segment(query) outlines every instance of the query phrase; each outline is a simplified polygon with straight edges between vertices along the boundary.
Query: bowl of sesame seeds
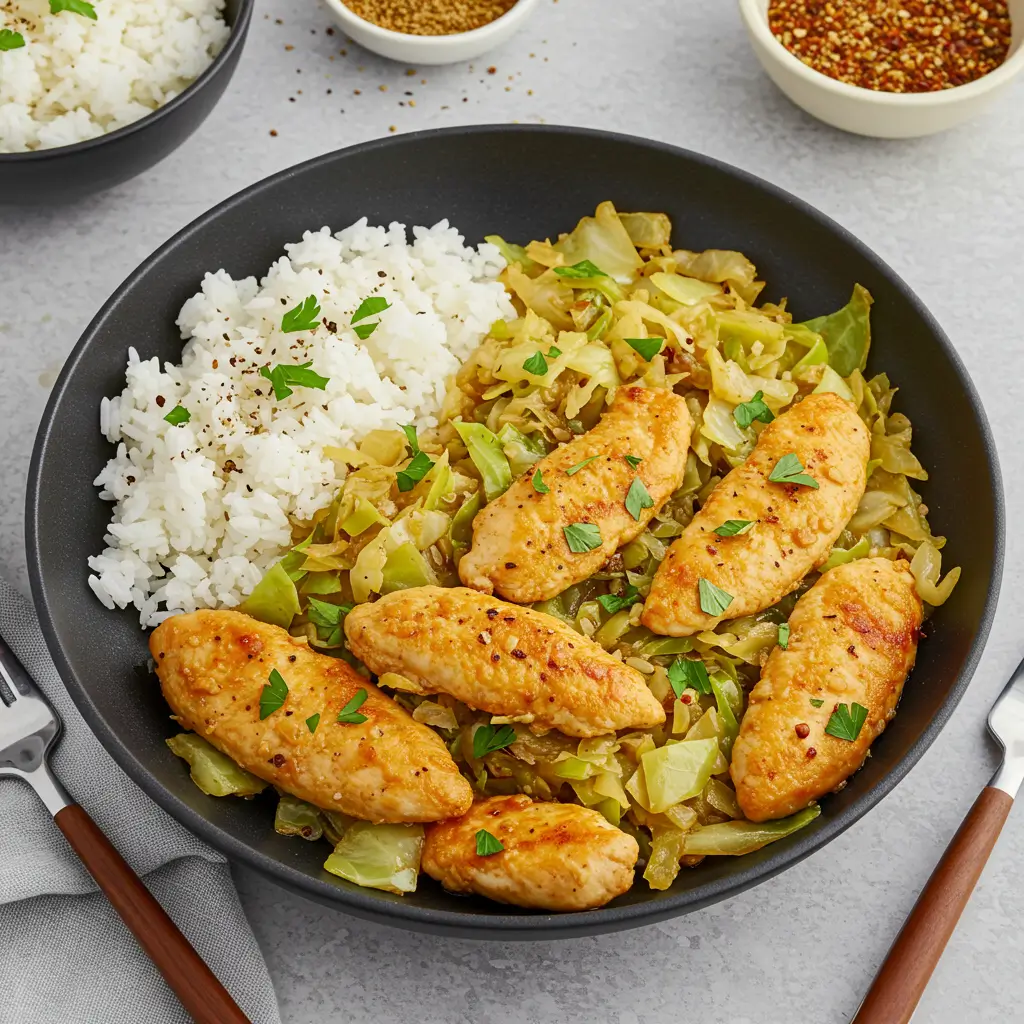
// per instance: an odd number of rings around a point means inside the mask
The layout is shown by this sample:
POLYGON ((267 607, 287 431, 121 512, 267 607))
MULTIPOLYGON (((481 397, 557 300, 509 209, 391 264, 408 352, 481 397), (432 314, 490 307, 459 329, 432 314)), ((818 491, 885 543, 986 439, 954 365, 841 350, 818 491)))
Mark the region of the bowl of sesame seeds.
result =
POLYGON ((1024 0, 739 0, 741 13, 757 57, 772 81, 797 105, 824 122, 848 132, 883 138, 912 138, 947 130, 972 118, 1001 93, 1024 68, 1024 0))
POLYGON ((399 62, 422 65, 441 65, 474 59, 504 42, 521 27, 537 4, 537 0, 324 0, 335 21, 355 43, 377 54, 399 62))

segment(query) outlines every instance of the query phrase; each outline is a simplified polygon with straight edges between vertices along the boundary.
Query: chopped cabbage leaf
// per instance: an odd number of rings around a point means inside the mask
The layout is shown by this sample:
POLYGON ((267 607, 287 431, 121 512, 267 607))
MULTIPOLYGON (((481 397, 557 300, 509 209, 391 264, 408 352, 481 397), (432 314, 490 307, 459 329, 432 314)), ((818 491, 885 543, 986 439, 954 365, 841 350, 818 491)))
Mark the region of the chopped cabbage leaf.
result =
POLYGON ((669 807, 699 794, 703 789, 720 755, 718 740, 710 738, 675 742, 645 753, 641 759, 641 767, 649 801, 641 806, 653 813, 660 813, 669 807))
POLYGON ((626 231, 633 246, 637 248, 655 249, 669 245, 671 233, 671 220, 665 213, 634 212, 618 214, 619 219, 626 231))
POLYGON ((820 806, 814 805, 785 818, 759 823, 742 820, 709 825, 687 833, 683 851, 686 856, 704 856, 741 855, 755 851, 804 827, 820 815, 820 806))
POLYGON ((722 289, 719 285, 680 275, 660 272, 651 275, 649 280, 657 288, 675 302, 688 306, 696 305, 713 296, 718 296, 722 294, 722 289))
POLYGON ((560 237, 554 248, 563 254, 567 265, 573 265, 587 259, 621 284, 631 283, 644 265, 613 204, 607 200, 598 205, 594 217, 583 217, 571 233, 560 237))
POLYGON ((278 834, 289 836, 298 836, 309 841, 319 840, 323 834, 323 826, 318 808, 287 793, 280 793, 275 815, 274 828, 278 834))
POLYGON ((958 566, 950 570, 940 583, 941 554, 934 544, 926 540, 920 545, 911 562, 910 568, 915 578, 917 591, 922 600, 935 607, 939 606, 947 600, 960 576, 961 570, 958 566))
POLYGON ((184 759, 190 765, 190 776, 199 789, 207 795, 221 797, 231 795, 243 797, 251 797, 263 791, 268 784, 239 766, 230 758, 212 746, 208 741, 194 733, 182 733, 166 740, 167 747, 176 755, 184 759))
POLYGON ((487 501, 493 500, 505 492, 512 483, 512 471, 507 458, 496 435, 481 424, 475 423, 456 422, 452 424, 466 445, 471 459, 481 476, 487 501))
POLYGON ((828 350, 828 362, 840 376, 847 377, 855 371, 864 371, 871 342, 870 319, 870 310, 873 300, 871 295, 861 284, 856 284, 849 303, 834 313, 804 322, 800 325, 821 335, 828 350))
POLYGON ((326 871, 360 885, 401 894, 415 892, 425 831, 421 825, 395 824, 374 824, 358 820, 348 827, 334 851, 323 864, 326 871))
POLYGON ((288 629, 293 619, 300 611, 300 603, 295 583, 282 562, 278 562, 267 571, 261 580, 242 604, 237 607, 239 611, 261 621, 288 629))
POLYGON ((485 241, 497 247, 507 264, 519 264, 527 274, 539 268, 535 262, 527 255, 525 250, 522 246, 506 242, 500 235, 485 235, 485 241))

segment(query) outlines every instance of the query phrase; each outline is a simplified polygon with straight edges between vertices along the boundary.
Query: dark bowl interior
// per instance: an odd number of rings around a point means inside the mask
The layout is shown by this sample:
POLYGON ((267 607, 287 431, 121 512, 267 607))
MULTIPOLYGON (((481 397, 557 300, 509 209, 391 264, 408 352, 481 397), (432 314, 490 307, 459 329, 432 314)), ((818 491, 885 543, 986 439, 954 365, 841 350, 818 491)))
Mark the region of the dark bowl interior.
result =
POLYGON ((138 175, 163 159, 182 144, 205 120, 224 92, 237 66, 249 27, 255 0, 226 0, 225 19, 232 29, 225 46, 208 68, 180 94, 162 107, 134 123, 94 139, 72 145, 23 153, 0 153, 0 204, 66 203, 110 188, 138 175))
POLYGON ((979 400, 958 358, 935 321, 891 270, 844 230, 798 200, 753 177, 702 157, 652 142, 575 129, 503 126, 448 130, 388 139, 325 156, 269 179, 234 197, 181 232, 129 278, 91 324, 63 370, 43 419, 30 471, 27 523, 32 584, 48 644, 69 690, 97 735, 133 779, 180 821, 224 852, 303 894, 346 911, 409 927, 484 937, 549 937, 593 932, 648 922, 700 907, 765 879, 827 843, 893 788, 933 740, 967 686, 987 634, 998 588, 1002 554, 1002 499, 994 448, 979 400), (823 801, 820 819, 802 832, 745 858, 716 859, 681 873, 671 890, 659 894, 641 884, 603 910, 573 915, 540 914, 449 894, 424 877, 416 894, 402 898, 349 885, 321 871, 327 847, 281 837, 272 832, 272 800, 208 799, 161 741, 174 730, 154 679, 141 670, 148 650, 134 614, 106 612, 87 587, 86 558, 100 550, 110 508, 98 499, 92 481, 112 451, 96 429, 99 398, 122 390, 127 347, 177 362, 182 348, 174 317, 206 271, 224 267, 237 277, 263 274, 287 242, 326 223, 338 229, 364 215, 372 221, 428 225, 447 217, 473 241, 495 231, 514 241, 556 235, 610 197, 620 209, 668 211, 679 246, 741 249, 755 261, 773 299, 787 295, 798 317, 814 316, 845 304, 854 281, 862 282, 876 297, 871 371, 886 370, 901 387, 897 407, 914 419, 916 450, 933 477, 923 488, 935 530, 948 536, 945 564, 965 567, 953 597, 935 616, 896 718, 874 747, 874 755, 842 792, 823 801))

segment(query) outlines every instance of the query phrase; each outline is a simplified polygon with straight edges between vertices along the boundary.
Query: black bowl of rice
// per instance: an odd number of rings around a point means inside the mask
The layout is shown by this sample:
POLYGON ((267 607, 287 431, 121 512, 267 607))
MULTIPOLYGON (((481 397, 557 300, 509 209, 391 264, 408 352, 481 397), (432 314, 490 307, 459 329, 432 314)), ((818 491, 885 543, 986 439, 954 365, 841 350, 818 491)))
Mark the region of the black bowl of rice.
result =
POLYGON ((34 203, 72 200, 109 188, 139 174, 166 157, 199 127, 222 95, 236 67, 250 23, 254 0, 95 0, 1 0, 0 5, 0 203, 34 203))

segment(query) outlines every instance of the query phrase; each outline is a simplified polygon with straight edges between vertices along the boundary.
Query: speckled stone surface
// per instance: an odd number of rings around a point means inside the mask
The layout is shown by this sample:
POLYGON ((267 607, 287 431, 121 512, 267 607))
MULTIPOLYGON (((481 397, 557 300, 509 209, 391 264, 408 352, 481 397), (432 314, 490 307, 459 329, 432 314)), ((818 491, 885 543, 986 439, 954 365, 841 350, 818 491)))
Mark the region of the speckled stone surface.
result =
MULTIPOLYGON (((1020 251, 1024 228, 1024 84, 980 120, 948 135, 910 142, 883 142, 844 135, 812 121, 777 92, 754 62, 733 3, 668 0, 544 0, 519 37, 475 64, 407 72, 324 33, 329 19, 314 0, 261 0, 241 68, 228 94, 199 134, 150 174, 74 208, 29 212, 0 211, 0 442, 5 471, 0 496, 0 571, 26 589, 22 532, 24 481, 36 423, 61 362, 104 299, 143 257, 201 212, 254 180, 318 153, 388 133, 470 122, 544 121, 587 125, 650 136, 700 150, 764 176, 820 207, 873 247, 923 297, 955 342, 985 400, 1002 456, 1009 514, 1006 582, 988 650, 960 710, 919 765, 885 802, 820 853, 751 892, 682 919, 618 935, 530 945, 442 940, 363 923, 305 902, 246 872, 237 872, 243 899, 268 961, 287 1024, 334 1022, 586 1024, 693 1021, 738 1024, 829 1024, 847 1021, 921 886, 997 759, 983 729, 987 707, 1024 651, 1023 545, 1014 517, 1024 495, 1020 425, 1024 396, 1024 311, 1020 251)), ((924 999, 917 1020, 942 1023, 1024 1021, 1024 812, 1015 811, 924 999)))

